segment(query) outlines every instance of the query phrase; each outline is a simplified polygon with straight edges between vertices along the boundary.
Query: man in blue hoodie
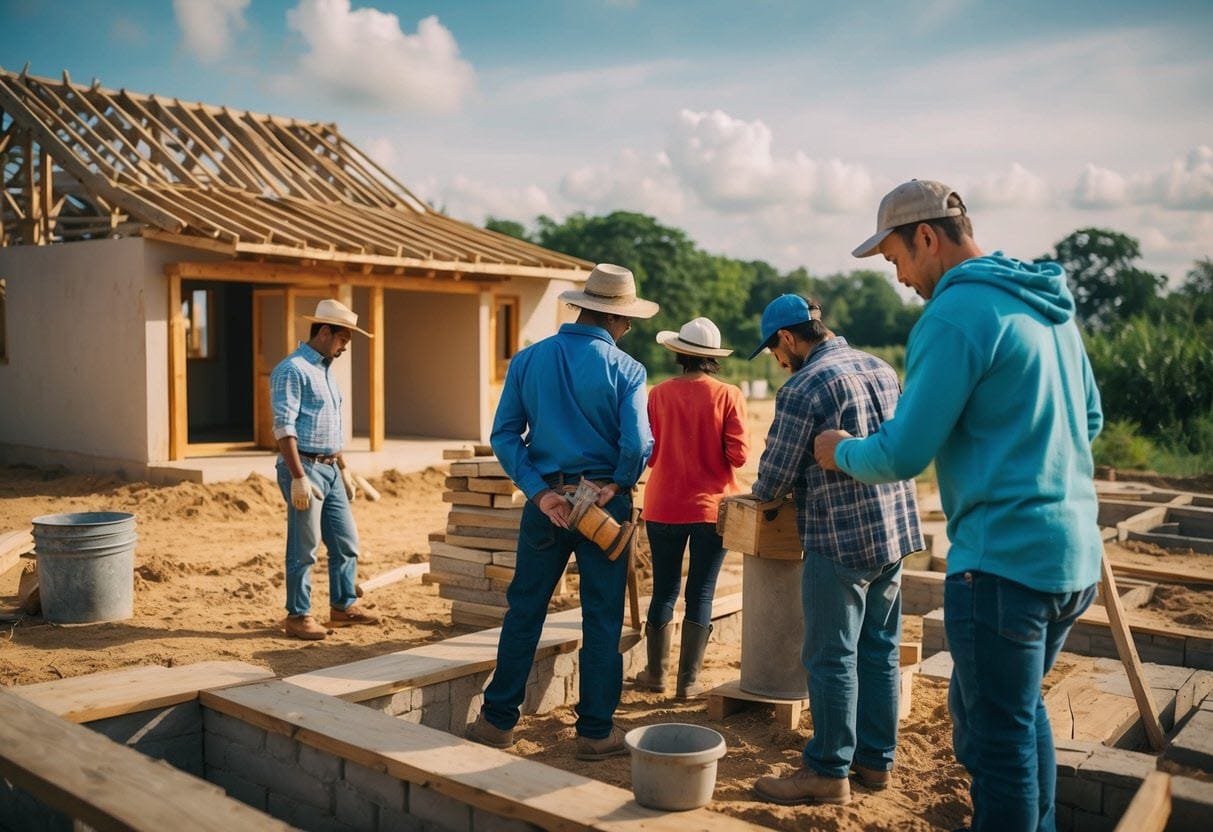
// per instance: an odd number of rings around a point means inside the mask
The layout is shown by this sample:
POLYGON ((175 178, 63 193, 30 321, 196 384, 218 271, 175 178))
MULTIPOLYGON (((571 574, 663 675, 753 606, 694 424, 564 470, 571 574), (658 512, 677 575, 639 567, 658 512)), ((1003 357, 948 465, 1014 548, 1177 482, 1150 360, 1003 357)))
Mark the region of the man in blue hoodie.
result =
POLYGON ((945 588, 945 626, 954 664, 949 696, 955 752, 972 776, 973 830, 1054 830, 1055 765, 1053 739, 1040 688, 1072 624, 1093 600, 1102 555, 1090 443, 1103 425, 1099 396, 1074 317, 1074 303, 1063 268, 1054 263, 1031 264, 979 250, 961 196, 941 182, 912 180, 895 188, 880 203, 876 233, 852 252, 858 258, 880 253, 896 267, 898 281, 914 289, 928 303, 907 344, 905 389, 894 418, 863 439, 832 429, 815 439, 815 455, 821 467, 840 470, 866 483, 890 482, 916 476, 934 458, 951 544, 945 588))

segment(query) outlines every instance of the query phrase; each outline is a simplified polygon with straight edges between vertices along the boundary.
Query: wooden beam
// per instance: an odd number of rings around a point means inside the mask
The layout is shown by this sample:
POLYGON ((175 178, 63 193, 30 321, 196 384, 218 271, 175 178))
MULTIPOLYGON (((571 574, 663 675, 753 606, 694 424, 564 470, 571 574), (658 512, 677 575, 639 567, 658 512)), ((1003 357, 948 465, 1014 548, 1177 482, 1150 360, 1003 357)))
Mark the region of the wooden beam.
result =
POLYGON ((1166 828, 1171 812, 1171 775, 1162 771, 1153 771, 1147 775, 1115 828, 1117 832, 1161 832, 1166 828))
POLYGON ((230 256, 234 256, 236 251, 234 243, 191 234, 179 234, 167 232, 151 227, 144 227, 140 233, 143 238, 156 241, 213 252, 230 256))
POLYGON ((1140 712, 1148 743, 1153 751, 1161 751, 1165 746, 1165 737, 1149 688, 1145 683, 1143 671, 1134 641, 1125 618, 1111 565, 1105 552, 1101 559, 1101 592, 1111 631, 1118 653, 1125 668, 1132 691, 1140 712))
POLYGON ((382 450, 385 442, 386 431, 385 418, 385 345, 386 335, 384 327, 384 289, 381 283, 370 288, 370 307, 368 331, 375 335, 370 341, 368 368, 368 408, 368 426, 370 449, 373 452, 382 450))
POLYGON ((165 272, 186 279, 193 279, 320 287, 327 287, 335 281, 352 286, 382 287, 395 290, 463 294, 476 294, 483 291, 485 284, 483 280, 458 282, 441 278, 430 278, 376 274, 365 275, 360 273, 343 271, 335 265, 320 265, 304 267, 286 263, 259 262, 251 260, 237 260, 222 262, 196 262, 186 261, 168 264, 165 272))
POLYGON ((185 323, 182 311, 182 279, 179 275, 168 274, 168 304, 169 424, 169 460, 180 460, 186 458, 188 439, 187 382, 185 348, 185 323))

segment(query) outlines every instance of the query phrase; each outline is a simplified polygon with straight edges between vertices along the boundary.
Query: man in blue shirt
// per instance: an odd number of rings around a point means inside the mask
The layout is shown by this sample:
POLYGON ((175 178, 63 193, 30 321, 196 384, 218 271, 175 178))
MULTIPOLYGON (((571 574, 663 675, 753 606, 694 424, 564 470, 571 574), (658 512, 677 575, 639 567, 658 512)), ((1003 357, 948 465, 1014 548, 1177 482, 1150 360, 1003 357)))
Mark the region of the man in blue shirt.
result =
POLYGON ((934 458, 950 542, 944 604, 945 626, 954 666, 949 692, 955 753, 972 775, 973 830, 1054 830, 1055 759, 1052 731, 1039 688, 1075 620, 1093 600, 1102 555, 1090 443, 1102 426, 1100 399, 1074 317, 1075 303, 1057 263, 1027 263, 978 249, 963 200, 942 182, 912 180, 895 188, 880 202, 876 233, 852 252, 858 258, 880 253, 895 266, 899 281, 915 290, 928 303, 908 339, 905 390, 895 419, 857 439, 845 431, 824 431, 815 442, 815 456, 822 467, 839 470, 867 483, 884 482, 917 474, 934 458))
POLYGON ((812 438, 824 429, 844 427, 867 434, 894 415, 901 390, 897 375, 884 361, 854 348, 823 325, 820 306, 797 295, 785 294, 768 303, 761 318, 763 340, 750 359, 767 349, 792 376, 777 392, 775 414, 752 491, 756 499, 770 503, 793 493, 804 554, 802 597, 804 619, 803 660, 807 674, 814 733, 803 750, 801 767, 786 776, 759 777, 753 788, 764 800, 785 805, 816 802, 842 804, 850 801, 849 773, 868 788, 885 789, 890 779, 897 738, 902 557, 923 547, 913 482, 867 485, 817 466, 812 454, 812 438))
POLYGON ((646 374, 643 366, 615 346, 636 318, 650 318, 660 310, 657 304, 637 298, 631 270, 602 263, 594 268, 581 291, 565 291, 559 297, 580 310, 576 323, 564 324, 559 332, 520 351, 511 359, 490 440, 502 467, 527 497, 520 528, 515 573, 506 594, 509 608, 502 625, 495 672, 485 692, 482 713, 468 729, 468 738, 499 748, 509 748, 550 598, 571 554, 576 555, 579 570, 583 638, 579 658, 579 692, 576 757, 594 761, 627 753, 622 731, 612 721, 622 688, 622 658, 619 653, 628 557, 610 561, 598 546, 569 527, 570 504, 565 496, 584 477, 600 486, 598 504, 620 523, 630 518, 631 492, 653 447, 646 406, 646 374))
POLYGON ((355 575, 359 542, 349 503, 356 496, 355 483, 341 452, 344 436, 341 418, 342 396, 330 371, 332 361, 346 350, 354 331, 372 337, 356 326, 357 315, 335 299, 320 300, 314 316, 303 316, 312 323, 308 340, 277 365, 269 378, 274 435, 278 442, 277 479, 287 504, 286 591, 286 635, 306 640, 321 640, 330 632, 311 615, 311 567, 315 564, 321 538, 328 548, 330 626, 373 624, 379 620, 356 607, 355 575))

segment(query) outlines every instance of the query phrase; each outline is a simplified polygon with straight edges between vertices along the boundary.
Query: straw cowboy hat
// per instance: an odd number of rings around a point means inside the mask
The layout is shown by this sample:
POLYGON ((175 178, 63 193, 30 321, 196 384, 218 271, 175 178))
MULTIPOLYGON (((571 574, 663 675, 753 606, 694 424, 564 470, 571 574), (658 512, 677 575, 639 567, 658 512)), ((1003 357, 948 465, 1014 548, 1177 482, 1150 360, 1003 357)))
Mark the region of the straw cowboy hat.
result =
POLYGON ((673 352, 697 357, 722 357, 730 355, 734 350, 720 348, 721 337, 718 327, 707 317, 698 317, 684 324, 678 332, 670 331, 662 331, 657 334, 655 341, 673 352))
POLYGON ((633 273, 628 269, 614 264, 598 264, 591 272, 581 290, 567 290, 559 295, 560 299, 580 308, 632 318, 648 319, 656 315, 660 308, 658 304, 637 297, 633 273))
POLYGON ((372 334, 363 330, 357 326, 358 315, 336 299, 326 299, 320 301, 317 305, 314 315, 306 315, 302 317, 309 322, 339 326, 356 331, 369 338, 374 338, 372 334))

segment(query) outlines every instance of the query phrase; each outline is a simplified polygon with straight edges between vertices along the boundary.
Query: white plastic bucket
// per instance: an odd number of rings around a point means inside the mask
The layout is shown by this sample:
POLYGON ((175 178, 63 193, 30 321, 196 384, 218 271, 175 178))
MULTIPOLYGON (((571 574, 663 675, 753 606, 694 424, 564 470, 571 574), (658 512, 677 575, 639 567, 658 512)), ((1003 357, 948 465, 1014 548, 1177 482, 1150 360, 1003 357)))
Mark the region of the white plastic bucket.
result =
POLYGON ((626 733, 625 742, 631 753, 632 788, 636 801, 647 808, 670 811, 689 810, 704 807, 711 799, 714 791, 718 761, 727 752, 723 737, 715 730, 697 725, 681 723, 665 723, 636 728, 626 733))

